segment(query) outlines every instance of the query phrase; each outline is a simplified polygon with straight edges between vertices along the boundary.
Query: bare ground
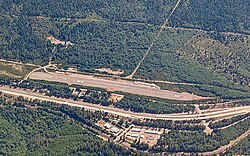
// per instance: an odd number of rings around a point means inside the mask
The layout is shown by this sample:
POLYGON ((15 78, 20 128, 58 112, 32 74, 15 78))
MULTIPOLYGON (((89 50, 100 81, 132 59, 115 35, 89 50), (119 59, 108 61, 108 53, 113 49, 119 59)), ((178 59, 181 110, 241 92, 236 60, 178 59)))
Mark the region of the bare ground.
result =
POLYGON ((110 74, 116 75, 120 75, 124 73, 124 71, 122 70, 118 70, 116 71, 109 68, 102 68, 98 69, 94 69, 97 71, 102 72, 106 72, 110 74))

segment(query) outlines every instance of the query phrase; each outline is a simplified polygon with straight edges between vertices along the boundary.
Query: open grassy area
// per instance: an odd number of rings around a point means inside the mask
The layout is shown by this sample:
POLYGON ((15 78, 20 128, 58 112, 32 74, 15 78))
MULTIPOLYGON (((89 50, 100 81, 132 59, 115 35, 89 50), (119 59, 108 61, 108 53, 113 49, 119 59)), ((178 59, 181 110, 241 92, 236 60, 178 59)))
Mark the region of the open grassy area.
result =
POLYGON ((4 62, 0 61, 0 73, 1 75, 5 75, 10 77, 21 78, 23 77, 33 69, 35 68, 30 66, 24 65, 19 65, 17 64, 4 62))

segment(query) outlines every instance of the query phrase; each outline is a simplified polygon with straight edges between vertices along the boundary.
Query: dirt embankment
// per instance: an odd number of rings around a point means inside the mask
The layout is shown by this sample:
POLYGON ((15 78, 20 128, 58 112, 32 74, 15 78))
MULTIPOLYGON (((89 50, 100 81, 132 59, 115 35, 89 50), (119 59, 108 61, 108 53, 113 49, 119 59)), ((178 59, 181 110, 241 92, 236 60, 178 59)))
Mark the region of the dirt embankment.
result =
POLYGON ((120 69, 118 70, 113 70, 109 68, 102 68, 98 69, 94 69, 97 71, 101 72, 105 72, 109 74, 118 75, 120 75, 124 73, 124 71, 120 69))

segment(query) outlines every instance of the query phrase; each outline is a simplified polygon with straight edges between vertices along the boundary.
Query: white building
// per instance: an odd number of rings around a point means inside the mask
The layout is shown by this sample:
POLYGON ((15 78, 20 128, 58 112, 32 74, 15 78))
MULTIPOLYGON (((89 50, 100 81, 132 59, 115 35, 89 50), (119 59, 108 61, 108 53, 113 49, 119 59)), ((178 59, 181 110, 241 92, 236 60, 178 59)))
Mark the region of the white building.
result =
POLYGON ((108 129, 109 129, 113 126, 111 124, 107 123, 103 125, 105 126, 104 127, 108 129))
POLYGON ((141 132, 141 129, 137 128, 132 128, 131 131, 134 132, 141 132))
POLYGON ((152 134, 161 134, 161 132, 156 131, 146 130, 145 133, 152 134))
POLYGON ((112 127, 110 131, 116 133, 118 133, 120 130, 116 127, 112 127))

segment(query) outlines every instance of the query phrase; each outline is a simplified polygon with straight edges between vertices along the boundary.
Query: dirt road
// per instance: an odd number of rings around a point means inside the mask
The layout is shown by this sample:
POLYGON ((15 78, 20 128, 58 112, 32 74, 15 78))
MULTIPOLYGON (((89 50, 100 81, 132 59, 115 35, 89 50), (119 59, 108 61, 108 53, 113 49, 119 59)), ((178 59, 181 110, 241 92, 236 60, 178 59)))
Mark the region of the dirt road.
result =
POLYGON ((77 84, 85 86, 89 86, 108 89, 113 90, 125 92, 133 94, 142 95, 161 98, 167 99, 178 100, 191 100, 210 99, 207 97, 203 97, 184 92, 183 93, 173 92, 175 91, 162 90, 146 86, 145 85, 135 84, 131 81, 121 80, 115 80, 100 78, 88 75, 72 74, 68 75, 59 73, 51 73, 35 72, 30 75, 29 74, 30 79, 42 80, 58 82, 61 82, 69 84, 77 84))
POLYGON ((143 57, 138 64, 134 70, 131 74, 132 75, 127 76, 127 78, 133 78, 134 74, 136 73, 140 66, 143 62, 148 54, 151 50, 158 39, 165 28, 169 20, 176 9, 181 1, 182 0, 178 0, 176 4, 168 17, 164 22, 159 31, 155 37, 145 53, 144 53, 143 57))
POLYGON ((250 112, 250 106, 246 106, 230 108, 226 108, 221 110, 216 110, 214 113, 212 109, 211 112, 207 111, 206 113, 200 114, 177 113, 175 114, 161 114, 139 113, 135 113, 133 112, 120 109, 111 107, 107 107, 99 105, 84 102, 80 101, 76 101, 69 99, 65 99, 45 96, 39 93, 20 89, 13 89, 6 86, 2 86, 1 88, 0 86, 0 92, 11 95, 16 96, 22 96, 26 98, 35 99, 43 101, 48 101, 57 103, 62 104, 70 105, 71 106, 82 107, 89 110, 97 110, 107 112, 112 114, 121 116, 126 117, 140 119, 152 119, 173 120, 196 120, 213 118, 224 117, 233 116, 248 113, 250 112))
POLYGON ((25 63, 13 61, 9 61, 4 59, 0 59, 0 62, 13 63, 11 64, 24 65, 34 67, 38 67, 39 65, 29 63, 25 63))
POLYGON ((234 140, 230 141, 230 143, 224 146, 222 146, 218 149, 210 152, 201 153, 205 156, 210 156, 215 154, 219 154, 225 152, 225 150, 226 150, 237 144, 239 142, 245 138, 249 135, 250 135, 250 127, 247 131, 234 140))

